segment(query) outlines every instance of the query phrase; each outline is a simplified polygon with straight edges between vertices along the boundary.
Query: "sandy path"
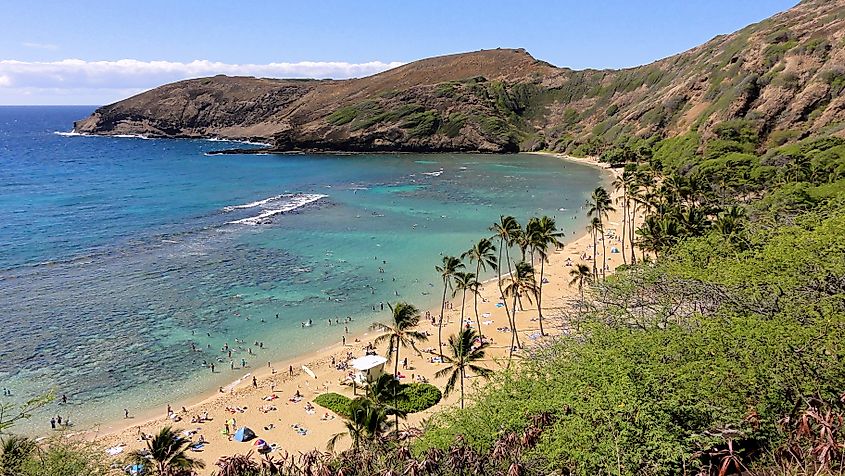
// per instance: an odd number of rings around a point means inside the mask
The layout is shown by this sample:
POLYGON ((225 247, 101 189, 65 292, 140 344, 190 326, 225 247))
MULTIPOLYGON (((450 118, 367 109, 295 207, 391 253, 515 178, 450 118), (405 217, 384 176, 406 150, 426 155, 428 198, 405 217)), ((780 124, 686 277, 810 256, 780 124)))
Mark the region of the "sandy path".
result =
MULTIPOLYGON (((195 442, 201 435, 208 442, 203 451, 190 454, 206 463, 206 469, 200 474, 210 474, 216 468, 214 464, 220 456, 246 452, 252 448, 252 442, 243 443, 231 441, 221 433, 227 419, 235 418, 237 427, 248 426, 261 438, 291 453, 315 449, 324 450, 329 437, 344 430, 342 420, 329 412, 333 419, 321 420, 326 410, 318 406, 313 414, 305 412, 305 404, 321 393, 329 391, 352 397, 352 388, 338 384, 347 372, 336 370, 331 364, 332 356, 339 362, 346 360, 349 351, 355 357, 363 355, 363 348, 375 337, 376 333, 366 333, 358 336, 347 338, 347 345, 337 344, 291 361, 280 362, 256 370, 241 383, 220 393, 201 397, 192 402, 173 402, 172 408, 183 419, 177 423, 168 422, 164 407, 158 416, 117 421, 104 425, 96 432, 84 433, 85 437, 95 440, 105 448, 120 444, 125 445, 124 452, 143 447, 145 443, 138 440, 139 432, 150 434, 169 423, 178 429, 196 431, 191 437, 195 442), (191 417, 207 413, 211 420, 203 423, 190 423, 191 417), (297 390, 304 396, 303 400, 295 403, 288 400, 297 390), (300 369, 305 364, 317 375, 315 380, 300 369), (227 407, 245 407, 245 412, 228 412, 227 407), (291 425, 307 428, 307 434, 301 435, 291 425), (274 393, 278 398, 268 402, 262 399, 274 393), (259 409, 266 404, 276 409, 264 412, 259 409), (257 388, 252 385, 252 375, 256 377, 257 388), (290 365, 295 371, 289 375, 290 365), (184 404, 187 412, 180 411, 184 404)), ((545 332, 554 335, 567 331, 563 316, 564 310, 577 304, 578 288, 570 286, 568 258, 577 265, 585 254, 592 258, 592 239, 588 233, 570 233, 581 236, 551 254, 545 268, 545 277, 548 281, 543 287, 543 311, 545 332)), ((511 334, 496 329, 508 326, 505 308, 495 306, 501 299, 495 279, 485 283, 480 291, 479 305, 483 334, 493 339, 487 366, 495 370, 505 366, 511 334)), ((400 356, 409 360, 408 369, 400 372, 409 376, 421 375, 442 389, 446 379, 435 379, 434 374, 442 365, 429 362, 430 353, 421 357, 403 348, 400 356)), ((525 309, 516 313, 517 326, 524 346, 534 342, 539 331, 536 306, 524 301, 525 309)), ((410 415, 404 424, 415 426, 433 414, 458 403, 460 395, 456 392, 428 411, 410 415)), ((460 299, 452 300, 452 310, 447 310, 444 338, 458 331, 460 324, 460 299)), ((611 214, 605 226, 605 234, 621 234, 622 207, 617 205, 617 211, 611 214)), ((612 247, 621 248, 618 240, 607 238, 608 266, 612 270, 622 263, 622 254, 610 252, 612 247)), ((419 348, 437 347, 437 327, 423 318, 419 327, 433 336, 419 348)), ((466 316, 474 320, 472 301, 467 299, 466 316)), ((592 159, 565 159, 598 166, 592 159)), ((337 449, 344 449, 350 442, 343 438, 337 449)), ((597 261, 602 262, 600 243, 597 252, 597 261)), ((439 315, 440 308, 430 310, 432 315, 439 315)), ((393 361, 386 363, 385 369, 392 369, 393 361)), ((618 194, 612 193, 614 204, 618 194)), ((567 223, 559 223, 564 229, 567 223)))

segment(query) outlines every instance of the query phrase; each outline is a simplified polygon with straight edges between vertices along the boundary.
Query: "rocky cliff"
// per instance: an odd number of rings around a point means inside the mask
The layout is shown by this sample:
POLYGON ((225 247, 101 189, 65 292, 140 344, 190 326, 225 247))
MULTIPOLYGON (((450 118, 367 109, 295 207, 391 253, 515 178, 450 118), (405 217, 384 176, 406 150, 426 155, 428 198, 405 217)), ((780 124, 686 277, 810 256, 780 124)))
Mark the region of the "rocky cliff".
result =
POLYGON ((717 123, 742 118, 762 136, 779 143, 821 133, 845 136, 845 0, 806 0, 794 8, 729 35, 719 36, 697 48, 642 66, 619 70, 570 70, 536 60, 523 50, 496 49, 425 59, 365 78, 346 80, 284 80, 219 76, 175 82, 98 109, 93 115, 74 124, 77 132, 101 134, 140 134, 165 137, 214 137, 270 141, 277 150, 412 151, 513 151, 546 148, 557 150, 592 149, 633 136, 672 135, 695 130, 706 140, 717 123))

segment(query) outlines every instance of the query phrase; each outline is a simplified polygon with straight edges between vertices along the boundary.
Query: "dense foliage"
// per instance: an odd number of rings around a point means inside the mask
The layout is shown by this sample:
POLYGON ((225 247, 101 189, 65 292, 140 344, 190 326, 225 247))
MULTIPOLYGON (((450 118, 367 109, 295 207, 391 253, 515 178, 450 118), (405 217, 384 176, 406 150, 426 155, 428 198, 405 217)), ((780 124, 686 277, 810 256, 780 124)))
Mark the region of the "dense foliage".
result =
MULTIPOLYGON (((423 383, 413 383, 409 384, 400 384, 400 393, 396 400, 396 407, 400 410, 406 413, 416 413, 427 409, 438 403, 442 397, 441 391, 436 387, 432 385, 423 383)), ((339 415, 349 417, 348 407, 351 400, 347 397, 336 393, 330 392, 318 396, 314 399, 314 403, 334 412, 339 415)))

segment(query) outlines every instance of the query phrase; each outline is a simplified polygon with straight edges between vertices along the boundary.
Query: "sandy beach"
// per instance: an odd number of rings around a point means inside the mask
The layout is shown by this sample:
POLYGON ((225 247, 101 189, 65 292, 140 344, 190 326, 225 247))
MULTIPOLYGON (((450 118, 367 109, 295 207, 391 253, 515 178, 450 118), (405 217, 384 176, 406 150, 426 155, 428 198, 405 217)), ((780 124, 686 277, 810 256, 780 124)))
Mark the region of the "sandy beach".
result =
MULTIPOLYGON (((163 426, 172 425, 194 441, 207 440, 202 451, 192 452, 191 456, 204 461, 207 467, 200 474, 210 474, 217 468, 214 464, 221 456, 248 452, 254 443, 231 441, 222 431, 227 420, 235 419, 235 427, 247 426, 268 443, 278 445, 276 450, 294 453, 315 449, 324 450, 331 436, 344 430, 342 419, 316 404, 314 411, 306 411, 306 405, 321 393, 334 392, 353 397, 353 388, 339 384, 348 371, 336 369, 331 362, 345 362, 348 356, 359 357, 378 334, 368 332, 346 337, 346 345, 336 344, 290 361, 278 362, 239 375, 240 381, 211 394, 201 395, 190 401, 173 401, 170 406, 180 419, 177 423, 167 418, 167 409, 163 408, 154 415, 138 415, 104 424, 96 431, 86 432, 81 435, 116 454, 110 457, 119 463, 129 451, 146 447, 139 437, 141 433, 154 434, 163 426), (316 377, 309 375, 302 367, 307 367, 316 377), (200 417, 201 422, 190 423, 194 417, 200 417), (303 399, 292 399, 298 391, 303 399)), ((552 336, 568 332, 563 313, 577 302, 578 289, 569 285, 571 264, 590 263, 581 259, 586 255, 592 257, 592 237, 583 230, 570 230, 567 223, 558 223, 558 227, 567 230, 563 247, 551 253, 545 268, 546 282, 543 287, 543 310, 545 331, 552 336)), ((493 339, 488 355, 487 367, 496 370, 505 367, 511 332, 498 330, 508 326, 505 309, 496 305, 502 301, 494 278, 483 284, 478 302, 483 335, 493 339)), ((421 356, 403 348, 399 357, 409 359, 403 383, 420 376, 442 389, 446 380, 433 377, 442 365, 429 361, 433 354, 425 353, 421 356)), ((608 254, 607 264, 611 271, 623 263, 621 253, 610 253, 613 247, 622 249, 617 236, 622 232, 622 206, 615 202, 619 194, 610 190, 617 211, 610 214, 605 227, 605 237, 608 254)), ((540 339, 536 305, 523 300, 525 310, 517 312, 516 319, 521 341, 528 346, 540 339)), ((419 426, 421 421, 458 403, 459 395, 457 391, 426 411, 410 415, 402 425, 419 426)), ((444 316, 444 339, 460 329, 461 301, 455 298, 444 316)), ((420 349, 437 347, 437 326, 425 319, 425 308, 419 329, 431 335, 428 342, 419 344, 420 349)), ((563 159, 607 168, 591 159, 582 159, 558 156, 563 159)), ((466 316, 474 320, 471 298, 467 299, 466 316)), ((347 448, 349 439, 340 439, 338 450, 347 448)), ((596 256, 599 263, 602 259, 602 248, 599 244, 596 256)), ((440 313, 439 307, 428 311, 435 317, 440 313)), ((389 360, 384 369, 392 369, 394 363, 389 360)), ((479 230, 479 238, 486 235, 486 230, 479 230)), ((383 345, 378 351, 382 356, 386 350, 383 345)), ((470 385, 477 384, 471 377, 470 385)))

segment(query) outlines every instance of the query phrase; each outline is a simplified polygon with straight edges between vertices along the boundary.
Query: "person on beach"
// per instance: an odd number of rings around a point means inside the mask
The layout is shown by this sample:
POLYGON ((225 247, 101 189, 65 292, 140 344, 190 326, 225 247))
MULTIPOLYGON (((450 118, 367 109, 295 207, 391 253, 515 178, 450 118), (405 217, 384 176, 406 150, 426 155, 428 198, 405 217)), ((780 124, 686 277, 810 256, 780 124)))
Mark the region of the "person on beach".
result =
POLYGON ((215 366, 213 362, 210 365, 211 372, 214 373, 215 371, 215 366))
POLYGON ((61 399, 63 404, 67 404, 67 396, 64 394, 63 394, 61 399))
POLYGON ((292 376, 293 374, 293 367, 291 364, 289 367, 289 376, 292 376))
POLYGON ((254 388, 256 388, 258 387, 257 382, 257 380, 255 376, 253 376, 252 379, 252 384, 254 388))
POLYGON ((56 422, 55 418, 51 418, 50 422, 51 426, 51 427, 54 431, 56 428, 56 422))
POLYGON ((129 418, 129 414, 128 409, 124 409, 124 419, 128 419, 129 418))

